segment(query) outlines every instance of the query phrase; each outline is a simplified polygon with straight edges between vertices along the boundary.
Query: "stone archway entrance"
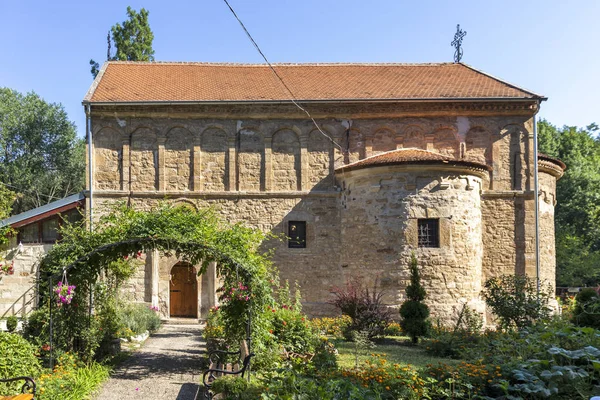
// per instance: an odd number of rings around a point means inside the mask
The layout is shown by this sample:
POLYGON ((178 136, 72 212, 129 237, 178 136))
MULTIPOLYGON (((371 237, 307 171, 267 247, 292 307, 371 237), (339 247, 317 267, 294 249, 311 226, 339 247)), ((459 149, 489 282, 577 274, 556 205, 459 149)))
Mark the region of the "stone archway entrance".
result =
POLYGON ((190 263, 180 262, 172 267, 171 271, 169 284, 170 292, 170 317, 183 317, 198 318, 198 283, 195 270, 190 263))

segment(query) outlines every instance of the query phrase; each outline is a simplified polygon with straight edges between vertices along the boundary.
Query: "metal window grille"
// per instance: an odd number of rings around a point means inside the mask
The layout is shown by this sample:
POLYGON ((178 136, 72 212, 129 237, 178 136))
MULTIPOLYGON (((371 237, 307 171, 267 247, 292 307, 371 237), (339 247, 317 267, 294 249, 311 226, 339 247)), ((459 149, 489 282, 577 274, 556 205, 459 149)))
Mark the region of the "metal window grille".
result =
POLYGON ((306 221, 289 221, 288 226, 288 248, 306 248, 306 221))
POLYGON ((418 219, 418 246, 420 247, 439 248, 439 219, 418 219))

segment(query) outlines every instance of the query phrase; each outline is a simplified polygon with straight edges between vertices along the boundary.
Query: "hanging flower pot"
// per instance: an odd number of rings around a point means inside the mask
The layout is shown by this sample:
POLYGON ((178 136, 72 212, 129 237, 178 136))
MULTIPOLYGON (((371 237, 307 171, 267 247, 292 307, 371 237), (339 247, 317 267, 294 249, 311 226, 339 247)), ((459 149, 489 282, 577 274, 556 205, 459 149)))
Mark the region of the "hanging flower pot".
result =
POLYGON ((74 285, 69 285, 67 279, 66 270, 63 270, 63 276, 61 281, 54 287, 54 291, 57 296, 57 306, 60 307, 65 304, 70 304, 75 294, 75 290, 76 286, 74 285))
POLYGON ((74 296, 75 292, 75 285, 62 284, 64 282, 60 282, 54 287, 54 291, 57 295, 57 304, 59 307, 65 304, 70 304, 74 296))

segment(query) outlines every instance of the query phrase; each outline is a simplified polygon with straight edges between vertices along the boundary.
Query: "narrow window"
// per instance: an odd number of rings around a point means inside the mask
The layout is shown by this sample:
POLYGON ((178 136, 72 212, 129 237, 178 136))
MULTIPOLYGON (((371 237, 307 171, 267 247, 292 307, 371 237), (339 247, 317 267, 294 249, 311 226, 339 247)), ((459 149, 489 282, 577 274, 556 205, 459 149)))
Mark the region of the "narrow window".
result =
POLYGON ((418 219, 418 246, 420 247, 439 248, 439 219, 418 219))
POLYGON ((58 238, 58 218, 52 218, 42 222, 42 241, 45 243, 55 243, 58 238))
POLYGON ((23 243, 37 243, 40 241, 39 234, 39 227, 38 223, 33 223, 19 228, 19 241, 23 243))
POLYGON ((306 221, 289 221, 288 226, 288 248, 306 248, 306 221))

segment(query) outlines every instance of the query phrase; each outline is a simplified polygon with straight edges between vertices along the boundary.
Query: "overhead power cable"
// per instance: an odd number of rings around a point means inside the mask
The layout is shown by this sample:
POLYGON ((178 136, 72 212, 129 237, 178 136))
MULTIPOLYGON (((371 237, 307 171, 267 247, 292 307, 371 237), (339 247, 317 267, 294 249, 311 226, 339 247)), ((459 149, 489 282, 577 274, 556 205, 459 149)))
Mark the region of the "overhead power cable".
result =
POLYGON ((297 99, 291 90, 270 62, 262 51, 257 43, 252 36, 227 0, 223 0, 230 10, 245 32, 251 42, 267 64, 271 70, 281 83, 287 91, 291 97, 290 100, 293 104, 307 115, 313 123, 319 132, 323 135, 333 144, 339 148, 342 152, 344 151, 341 145, 340 145, 331 137, 325 132, 321 128, 316 121, 308 111, 297 102, 297 99))

